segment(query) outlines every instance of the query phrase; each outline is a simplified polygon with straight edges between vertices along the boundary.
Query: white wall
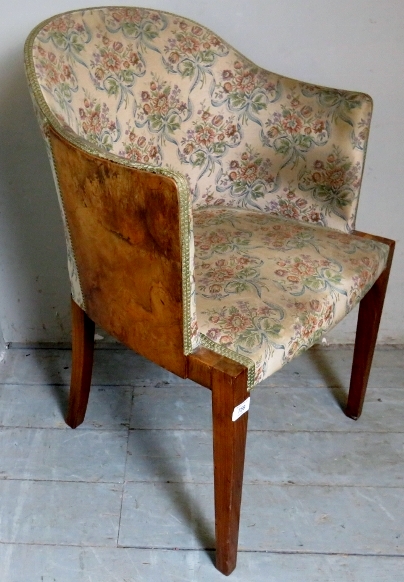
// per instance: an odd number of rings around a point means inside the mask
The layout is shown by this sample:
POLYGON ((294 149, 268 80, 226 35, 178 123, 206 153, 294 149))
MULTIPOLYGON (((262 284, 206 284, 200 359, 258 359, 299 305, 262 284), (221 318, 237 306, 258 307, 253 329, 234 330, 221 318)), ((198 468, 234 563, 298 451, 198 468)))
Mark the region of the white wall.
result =
MULTIPOLYGON (((398 243, 379 339, 387 343, 404 343, 404 256, 400 238, 404 213, 404 150, 402 138, 404 131, 403 101, 404 97, 404 1, 356 0, 304 0, 173 0, 139 0, 142 5, 163 9, 190 17, 211 28, 259 65, 281 74, 324 85, 364 91, 373 95, 375 107, 357 227, 362 230, 396 239, 398 243)), ((24 78, 22 51, 25 37, 36 24, 54 13, 90 5, 109 5, 112 1, 42 0, 15 0, 2 7, 0 46, 0 322, 5 342, 64 341, 69 338, 69 287, 61 222, 46 154, 34 117, 24 78)), ((332 341, 353 341, 354 318, 350 317, 331 333, 332 341)))

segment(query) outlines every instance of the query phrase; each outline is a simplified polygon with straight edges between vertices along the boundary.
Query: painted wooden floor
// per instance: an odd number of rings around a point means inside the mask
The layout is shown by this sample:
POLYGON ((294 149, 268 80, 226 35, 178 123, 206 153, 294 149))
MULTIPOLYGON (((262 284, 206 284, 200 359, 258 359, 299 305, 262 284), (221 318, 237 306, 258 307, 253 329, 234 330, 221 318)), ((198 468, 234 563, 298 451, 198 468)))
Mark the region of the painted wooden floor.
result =
MULTIPOLYGON (((69 350, 16 348, 8 350, 0 364, 0 582, 214 582, 226 579, 214 569, 213 505, 210 392, 188 381, 182 381, 127 350, 97 348, 89 407, 85 423, 73 432, 64 423, 70 368, 69 350)), ((404 350, 386 348, 377 350, 363 415, 357 423, 346 418, 341 410, 349 380, 351 349, 314 348, 253 390, 249 421, 238 566, 229 579, 237 582, 404 582, 404 350)))

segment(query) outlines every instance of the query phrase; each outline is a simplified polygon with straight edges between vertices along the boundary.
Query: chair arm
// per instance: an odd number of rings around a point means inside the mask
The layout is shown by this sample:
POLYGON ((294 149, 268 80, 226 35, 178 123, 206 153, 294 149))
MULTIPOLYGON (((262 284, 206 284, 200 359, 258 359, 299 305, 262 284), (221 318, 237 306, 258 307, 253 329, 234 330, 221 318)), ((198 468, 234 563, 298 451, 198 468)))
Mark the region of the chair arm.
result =
POLYGON ((186 358, 184 354, 184 341, 182 277, 182 262, 179 195, 175 181, 164 175, 132 167, 83 150, 66 139, 49 126, 48 136, 56 171, 56 175, 75 257, 85 310, 90 318, 112 335, 139 353, 180 376, 186 376, 186 358))

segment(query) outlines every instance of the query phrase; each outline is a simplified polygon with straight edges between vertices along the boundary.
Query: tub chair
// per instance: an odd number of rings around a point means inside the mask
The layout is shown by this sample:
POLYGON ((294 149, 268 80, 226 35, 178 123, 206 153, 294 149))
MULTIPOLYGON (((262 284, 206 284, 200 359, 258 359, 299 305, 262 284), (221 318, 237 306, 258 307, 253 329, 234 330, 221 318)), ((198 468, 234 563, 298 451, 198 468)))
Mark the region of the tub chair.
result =
POLYGON ((373 102, 366 94, 322 87, 279 76, 255 65, 209 29, 186 18, 148 8, 104 7, 68 12, 43 21, 31 32, 25 47, 26 70, 31 93, 52 166, 65 229, 72 298, 73 334, 71 391, 67 422, 73 428, 83 422, 90 388, 95 323, 135 351, 182 378, 189 378, 212 391, 216 553, 216 566, 223 574, 230 575, 236 564, 247 421, 251 389, 315 343, 359 303, 358 325, 346 415, 358 419, 365 395, 394 248, 393 241, 354 230, 373 102))

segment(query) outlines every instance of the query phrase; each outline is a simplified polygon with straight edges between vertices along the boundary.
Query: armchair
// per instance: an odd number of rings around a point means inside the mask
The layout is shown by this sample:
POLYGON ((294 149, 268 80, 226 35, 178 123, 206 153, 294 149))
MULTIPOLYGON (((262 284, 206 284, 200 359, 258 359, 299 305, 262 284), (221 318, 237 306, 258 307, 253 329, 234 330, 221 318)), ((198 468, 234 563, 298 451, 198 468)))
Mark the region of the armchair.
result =
POLYGON ((189 378, 212 391, 216 543, 216 567, 227 576, 235 569, 250 389, 315 343, 360 302, 355 350, 346 414, 355 419, 361 415, 394 249, 393 241, 354 230, 372 107, 371 98, 365 94, 321 87, 282 77, 256 66, 208 29, 188 19, 157 10, 122 7, 105 7, 73 11, 47 19, 32 30, 25 47, 26 70, 35 108, 49 154, 64 222, 72 297, 73 341, 71 389, 67 422, 73 429, 83 422, 90 390, 95 322, 132 349, 183 378, 189 378))

